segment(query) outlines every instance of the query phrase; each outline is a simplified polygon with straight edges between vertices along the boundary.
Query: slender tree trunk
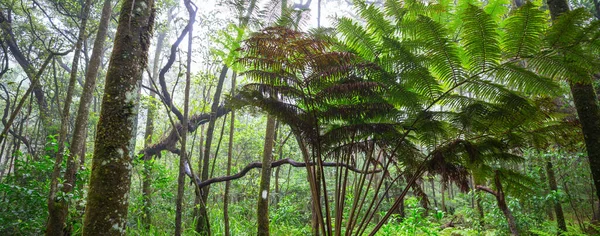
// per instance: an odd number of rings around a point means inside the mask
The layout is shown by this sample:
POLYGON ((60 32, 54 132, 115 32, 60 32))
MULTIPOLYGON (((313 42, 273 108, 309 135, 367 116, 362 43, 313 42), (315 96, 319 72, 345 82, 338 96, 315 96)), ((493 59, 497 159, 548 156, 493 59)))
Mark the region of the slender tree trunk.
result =
POLYGON ((186 72, 186 77, 184 97, 184 114, 182 122, 181 145, 181 150, 179 164, 178 189, 177 194, 176 207, 175 235, 180 236, 182 232, 182 211, 185 182, 185 171, 187 160, 187 140, 189 109, 189 98, 191 78, 191 71, 190 73, 192 57, 193 25, 196 13, 189 0, 184 2, 190 17, 188 25, 189 29, 188 34, 188 40, 186 72))
MULTIPOLYGON (((235 110, 232 110, 231 112, 229 136, 228 151, 227 160, 226 175, 229 176, 231 175, 231 168, 233 152, 233 145, 235 125, 235 110)), ((223 208, 224 206, 224 230, 226 236, 230 236, 229 216, 228 211, 229 199, 230 181, 226 181, 225 185, 224 196, 224 200, 223 198, 224 203, 223 208)), ((232 84, 231 85, 231 96, 235 96, 236 77, 236 73, 234 73, 231 80, 232 84)))
POLYGON ((442 183, 441 192, 441 201, 442 211, 447 212, 447 209, 445 201, 445 194, 447 186, 447 184, 446 183, 442 183))
POLYGON ((496 171, 494 179, 494 184, 497 190, 495 196, 496 197, 498 206, 503 213, 507 220, 508 225, 512 235, 519 235, 519 234, 515 219, 506 202, 505 197, 500 179, 500 177, 498 171, 496 171))
MULTIPOLYGON (((144 213, 142 219, 145 228, 148 230, 152 223, 152 195, 153 191, 152 186, 152 160, 154 156, 146 154, 144 156, 144 166, 142 183, 143 203, 143 209, 144 213)), ((154 120, 156 112, 156 107, 157 105, 155 101, 156 95, 153 91, 150 91, 150 102, 147 109, 147 116, 144 139, 144 146, 147 147, 152 144, 152 138, 154 131, 154 120)), ((157 43, 153 61, 152 78, 149 78, 149 85, 153 84, 152 80, 158 76, 160 61, 160 56, 162 55, 162 51, 167 32, 167 30, 162 30, 157 37, 157 43)), ((172 19, 171 14, 174 8, 170 8, 168 14, 167 26, 169 25, 172 19)))
MULTIPOLYGON (((82 94, 79 105, 72 138, 69 155, 67 158, 67 168, 64 175, 64 182, 62 190, 65 193, 70 193, 73 189, 75 185, 76 173, 79 168, 83 155, 82 153, 85 147, 87 124, 88 124, 89 108, 93 95, 96 84, 96 79, 101 61, 105 40, 108 30, 108 25, 112 9, 111 0, 105 0, 100 21, 90 60, 86 73, 85 81, 82 94)), ((54 213, 50 213, 50 219, 48 223, 50 224, 52 220, 52 214, 57 214, 56 218, 59 220, 53 224, 64 225, 68 211, 68 202, 61 202, 61 207, 54 213)), ((56 235, 55 232, 50 232, 46 231, 47 235, 56 235)), ((74 65, 71 70, 77 70, 74 65)))
MULTIPOLYGON (((596 196, 600 201, 600 109, 598 103, 597 97, 590 79, 589 81, 581 82, 577 82, 569 81, 569 85, 574 102, 582 128, 590 165, 591 172, 594 184, 596 188, 596 196)), ((561 14, 569 11, 569 7, 566 0, 547 0, 547 4, 549 8, 551 17, 554 22, 561 14)))
MULTIPOLYGON (((214 131, 216 120, 216 111, 218 107, 223 86, 224 80, 226 76, 228 70, 228 66, 223 66, 216 89, 211 108, 211 113, 210 118, 207 129, 206 138, 205 150, 204 150, 201 175, 201 181, 208 179, 209 175, 209 171, 210 155, 211 147, 214 131)), ((207 212, 206 205, 208 199, 209 187, 208 186, 201 189, 201 201, 199 205, 199 215, 196 227, 196 231, 202 235, 206 234, 210 235, 210 229, 207 212)))
MULTIPOLYGON (((564 215, 562 207, 559 201, 555 200, 553 206, 554 204, 555 215, 556 213, 556 219, 559 230, 559 235, 567 231, 564 215)), ((546 165, 546 170, 548 178, 549 187, 551 191, 557 191, 558 189, 555 175, 551 161, 548 161, 546 165)))
MULTIPOLYGON (((78 38, 75 48, 68 87, 61 119, 61 123, 58 144, 58 152, 56 153, 54 167, 51 179, 48 201, 49 216, 45 233, 47 235, 55 235, 70 234, 70 230, 66 228, 65 223, 68 211, 63 209, 68 209, 68 199, 57 199, 56 196, 58 189, 58 178, 61 172, 62 163, 64 155, 65 143, 67 139, 67 134, 69 125, 70 109, 76 81, 82 47, 85 36, 88 15, 91 8, 92 2, 91 0, 86 0, 81 13, 81 21, 78 38)), ((63 183, 66 184, 73 184, 71 183, 63 183)))
POLYGON ((263 155, 260 184, 258 201, 257 206, 258 231, 257 235, 264 236, 269 236, 269 196, 271 173, 271 163, 273 159, 273 152, 275 132, 275 119, 272 115, 268 115, 263 154, 263 155))
POLYGON ((105 88, 95 142, 90 183, 83 229, 83 235, 124 235, 127 221, 129 191, 131 180, 132 158, 129 154, 129 144, 132 138, 132 126, 137 116, 134 109, 139 87, 138 86, 147 63, 147 57, 153 28, 155 11, 153 0, 124 0, 122 7, 110 62, 106 78, 105 88))

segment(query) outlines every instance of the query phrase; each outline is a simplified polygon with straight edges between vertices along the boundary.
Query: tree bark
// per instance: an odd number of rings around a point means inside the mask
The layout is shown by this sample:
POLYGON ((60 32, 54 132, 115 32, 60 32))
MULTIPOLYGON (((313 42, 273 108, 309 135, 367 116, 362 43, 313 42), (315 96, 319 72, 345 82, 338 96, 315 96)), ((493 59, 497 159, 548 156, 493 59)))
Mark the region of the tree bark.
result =
POLYGON ((114 45, 106 78, 105 88, 95 142, 89 191, 87 201, 83 230, 83 235, 125 235, 128 209, 128 198, 131 179, 132 158, 129 154, 129 144, 132 138, 132 126, 137 116, 135 112, 135 103, 139 88, 138 83, 142 78, 143 71, 147 64, 147 57, 153 28, 155 11, 153 0, 125 0, 122 5, 117 31, 114 41, 114 45))
MULTIPOLYGON (((85 146, 86 136, 86 130, 88 122, 89 111, 89 107, 93 96, 93 92, 96 86, 96 79, 100 65, 106 36, 108 31, 108 26, 112 8, 111 0, 105 0, 103 4, 103 8, 98 30, 89 64, 86 72, 85 81, 76 119, 69 154, 67 158, 67 168, 64 175, 64 182, 62 190, 65 194, 72 191, 75 185, 76 173, 79 168, 81 158, 77 157, 82 153, 85 146)), ((54 223, 57 228, 57 224, 64 225, 68 211, 68 203, 63 201, 55 213, 50 212, 49 224, 51 223, 54 213, 59 221, 54 223)), ((59 231, 49 232, 47 228, 47 235, 55 235, 59 231)))
POLYGON ((257 212, 258 230, 257 235, 262 236, 269 236, 269 196, 271 173, 271 168, 270 168, 273 157, 273 153, 275 130, 275 119, 272 115, 268 115, 267 120, 267 124, 264 145, 263 155, 260 184, 258 201, 257 206, 257 212))
MULTIPOLYGON (((579 82, 569 81, 570 89, 582 128, 592 176, 594 184, 596 188, 596 196, 600 201, 600 110, 597 98, 591 80, 585 82, 579 82)), ((547 0, 547 2, 552 20, 554 21, 562 14, 569 11, 569 7, 566 0, 547 0)))
MULTIPOLYGON (((563 232, 567 232, 567 230, 563 211, 562 207, 559 201, 554 199, 554 203, 553 203, 555 211, 557 224, 558 225, 559 233, 557 234, 561 235, 563 232)), ((548 161, 546 166, 546 170, 548 178, 549 187, 551 191, 556 192, 558 189, 555 175, 551 161, 548 161)))

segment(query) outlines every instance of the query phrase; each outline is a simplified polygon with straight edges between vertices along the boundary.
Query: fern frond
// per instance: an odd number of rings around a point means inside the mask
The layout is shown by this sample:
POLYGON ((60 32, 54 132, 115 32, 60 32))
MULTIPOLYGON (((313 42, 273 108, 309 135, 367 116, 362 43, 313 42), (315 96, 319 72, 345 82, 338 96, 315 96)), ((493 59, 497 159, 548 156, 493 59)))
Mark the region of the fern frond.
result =
POLYGON ((362 1, 354 1, 356 9, 361 17, 366 20, 366 29, 369 34, 373 35, 375 39, 380 39, 392 33, 393 33, 393 27, 383 13, 372 4, 368 4, 362 1))
POLYGON ((337 20, 336 27, 340 33, 340 38, 343 43, 348 47, 353 50, 356 54, 367 60, 373 60, 375 57, 376 48, 376 44, 369 34, 364 28, 348 18, 342 17, 337 20))
POLYGON ((469 65, 469 69, 474 72, 481 72, 485 71, 490 67, 497 65, 501 55, 500 48, 498 42, 498 35, 495 30, 497 25, 490 16, 477 6, 469 5, 461 15, 461 17, 464 23, 462 30, 462 39, 466 55, 468 56, 469 65))
POLYGON ((586 21, 588 21, 590 16, 583 8, 579 8, 574 10, 567 12, 561 15, 555 20, 553 22, 552 26, 548 30, 546 36, 546 40, 550 47, 555 48, 572 46, 577 44, 583 33, 585 27, 586 21))
POLYGON ((494 72, 494 77, 496 81, 516 91, 520 91, 530 95, 540 95, 544 94, 557 95, 560 91, 559 85, 549 78, 538 75, 531 71, 511 63, 506 63, 497 67, 494 72))
POLYGON ((461 66, 460 60, 457 53, 456 45, 448 39, 446 31, 441 24, 438 23, 427 17, 422 16, 416 21, 417 25, 416 26, 419 32, 417 36, 421 39, 426 47, 426 54, 429 58, 428 67, 431 72, 442 81, 451 86, 463 81, 465 74, 461 66))
POLYGON ((547 15, 531 3, 527 3, 515 11, 504 21, 505 34, 502 40, 503 48, 509 58, 514 58, 525 57, 536 54, 540 51, 545 28, 547 24, 547 15))

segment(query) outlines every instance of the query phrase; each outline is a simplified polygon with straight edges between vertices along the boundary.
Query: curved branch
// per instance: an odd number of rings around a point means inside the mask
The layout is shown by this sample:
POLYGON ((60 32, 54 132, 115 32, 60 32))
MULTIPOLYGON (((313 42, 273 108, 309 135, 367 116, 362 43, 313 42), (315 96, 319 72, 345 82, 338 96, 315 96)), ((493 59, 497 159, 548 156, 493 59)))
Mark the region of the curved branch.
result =
MULTIPOLYGON (((155 155, 159 153, 164 150, 167 150, 175 153, 177 149, 175 147, 178 141, 178 134, 182 132, 183 130, 182 124, 180 122, 174 125, 175 129, 171 128, 166 136, 156 143, 147 147, 140 151, 140 154, 142 154, 142 158, 146 155, 155 155)), ((211 114, 209 113, 200 113, 192 116, 189 120, 189 124, 188 131, 189 133, 193 132, 201 125, 208 122, 211 114)), ((231 108, 222 105, 217 108, 215 115, 216 118, 220 117, 230 112, 231 108)))
MULTIPOLYGON (((196 175, 192 174, 190 170, 186 168, 185 171, 187 175, 195 181, 199 188, 202 188, 210 185, 214 183, 223 182, 241 178, 247 174, 250 170, 258 168, 262 168, 262 162, 253 162, 245 166, 241 171, 236 174, 228 176, 217 177, 209 179, 202 181, 196 175)), ((328 167, 344 167, 354 172, 358 173, 367 174, 371 174, 381 172, 381 170, 372 170, 365 172, 362 171, 353 166, 344 163, 324 162, 321 166, 328 167)), ((285 164, 289 164, 295 167, 306 167, 308 163, 302 162, 298 162, 293 160, 289 158, 285 158, 271 163, 271 168, 277 167, 285 164)), ((309 163, 310 166, 315 165, 315 163, 309 163)))
POLYGON ((482 191, 487 192, 495 196, 498 196, 498 193, 490 188, 485 186, 479 185, 477 185, 476 188, 477 190, 481 190, 482 191))

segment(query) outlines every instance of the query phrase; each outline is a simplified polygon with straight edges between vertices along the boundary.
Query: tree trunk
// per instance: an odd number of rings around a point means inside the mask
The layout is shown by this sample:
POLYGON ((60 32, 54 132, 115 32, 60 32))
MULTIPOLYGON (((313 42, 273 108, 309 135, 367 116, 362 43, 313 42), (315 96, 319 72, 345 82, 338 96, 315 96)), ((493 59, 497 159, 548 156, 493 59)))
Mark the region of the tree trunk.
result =
POLYGON ((494 183, 497 190, 495 197, 496 197, 498 206, 503 213, 507 220, 508 225, 512 235, 519 235, 519 234, 515 219, 506 202, 505 197, 501 183, 500 178, 498 171, 496 171, 494 179, 494 183))
MULTIPOLYGON (((226 175, 229 176, 231 175, 231 168, 233 153, 233 142, 235 126, 235 112, 233 109, 231 112, 230 124, 230 128, 227 160, 226 175)), ((226 236, 230 236, 229 217, 228 211, 229 199, 229 190, 231 185, 230 181, 226 181, 225 185, 224 196, 223 214, 224 220, 224 230, 226 236)), ((235 96, 236 76, 235 72, 232 77, 231 92, 231 96, 235 96)))
MULTIPOLYGON (((61 172, 65 146, 68 131, 70 114, 70 109, 76 81, 83 41, 84 41, 88 15, 91 8, 92 2, 91 0, 86 0, 81 13, 81 22, 78 35, 78 39, 76 43, 73 59, 68 87, 61 119, 61 123, 58 144, 58 152, 56 153, 55 160, 50 187, 48 201, 49 216, 45 233, 47 235, 55 235, 70 234, 70 230, 65 228, 65 223, 68 212, 68 199, 61 198, 61 199, 56 198, 58 187, 58 178, 61 172)), ((64 185, 71 185, 74 183, 64 183, 64 185)))
MULTIPOLYGON (((597 97, 590 79, 590 81, 578 82, 569 81, 569 85, 576 109, 581 124, 589 160, 593 181, 596 188, 596 196, 600 201, 600 109, 598 105, 597 97)), ((548 7, 553 21, 562 14, 569 11, 569 7, 566 0, 547 0, 548 7)))
POLYGON ((264 236, 269 236, 269 194, 271 174, 271 164, 273 157, 273 153, 275 130, 275 119, 272 115, 268 115, 264 146, 263 155, 261 174, 259 193, 257 208, 258 230, 257 235, 264 236))
POLYGON ((189 98, 191 78, 191 71, 190 73, 192 57, 193 27, 196 13, 189 0, 184 2, 189 15, 189 20, 188 25, 189 29, 188 34, 187 62, 186 67, 186 77, 184 97, 184 114, 182 122, 181 143, 181 150, 179 164, 178 189, 177 193, 176 206, 175 236, 180 236, 182 233, 182 211, 185 182, 185 171, 187 162, 187 136, 188 128, 189 106, 189 98))
POLYGON ((153 0, 124 0, 122 7, 110 62, 106 78, 105 88, 95 142, 89 191, 87 201, 83 230, 83 235, 125 235, 128 209, 128 198, 131 179, 132 158, 129 154, 129 144, 132 138, 132 126, 137 116, 135 112, 135 103, 139 88, 138 83, 142 78, 143 71, 147 64, 147 56, 153 28, 155 11, 153 0))
MULTIPOLYGON (((203 157, 201 176, 201 180, 203 181, 209 178, 209 173, 210 153, 216 119, 216 111, 219 105, 222 90, 224 81, 228 70, 228 66, 223 66, 216 89, 213 99, 213 102, 211 108, 211 114, 209 119, 209 123, 207 128, 205 148, 204 152, 203 157)), ((201 189, 201 200, 199 205, 198 218, 196 228, 196 232, 202 235, 210 235, 210 229, 207 212, 206 205, 208 199, 209 185, 201 189)))
MULTIPOLYGON (((559 231, 559 235, 567 231, 564 215, 562 207, 559 201, 555 200, 553 206, 554 204, 555 215, 556 213, 556 219, 559 231)), ((549 187, 551 191, 556 192, 558 189, 555 175, 551 161, 548 161, 546 166, 546 170, 548 178, 549 187)))

